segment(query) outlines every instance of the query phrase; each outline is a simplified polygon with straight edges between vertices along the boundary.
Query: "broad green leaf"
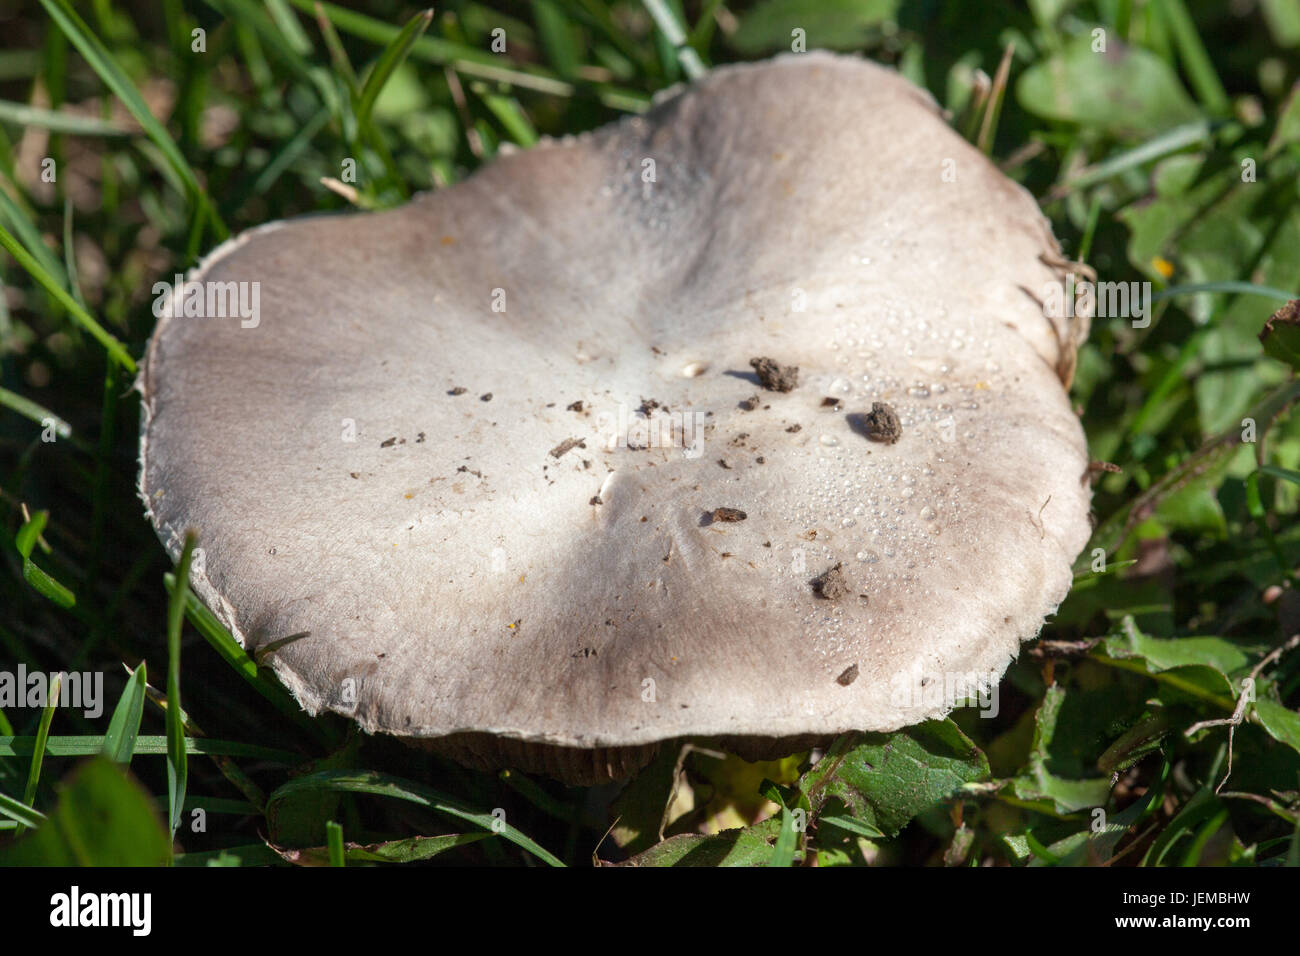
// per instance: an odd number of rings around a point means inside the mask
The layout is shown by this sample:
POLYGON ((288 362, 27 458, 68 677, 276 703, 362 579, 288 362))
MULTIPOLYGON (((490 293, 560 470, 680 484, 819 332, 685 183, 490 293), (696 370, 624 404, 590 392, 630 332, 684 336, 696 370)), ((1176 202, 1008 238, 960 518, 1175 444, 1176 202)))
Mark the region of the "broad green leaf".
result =
POLYGON ((1218 480, 1223 476, 1217 472, 1189 484, 1171 494, 1160 503, 1154 517, 1167 529, 1202 533, 1221 538, 1227 537, 1227 522, 1216 493, 1218 480))
POLYGON ((1260 6, 1265 21, 1275 42, 1282 47, 1300 46, 1300 5, 1293 0, 1261 0, 1260 6))
MULTIPOLYGON (((344 858, 349 862, 405 863, 426 860, 452 849, 477 842, 493 835, 486 832, 477 832, 437 836, 418 836, 400 840, 369 844, 345 844, 343 850, 344 858)), ((286 861, 303 866, 330 866, 329 850, 325 846, 301 849, 284 849, 279 853, 286 861)))
POLYGON ((670 838, 618 865, 633 867, 665 867, 674 866, 695 867, 732 867, 765 866, 771 861, 782 827, 781 817, 775 817, 750 827, 723 831, 713 835, 681 834, 670 838))
POLYGON ((171 852, 170 840, 147 793, 118 765, 100 755, 77 769, 59 788, 58 802, 45 821, 27 837, 0 851, 0 866, 161 866, 168 862, 171 852))
POLYGON ((1243 650, 1231 642, 1215 637, 1194 637, 1166 639, 1151 637, 1142 633, 1127 619, 1121 628, 1102 642, 1102 651, 1111 658, 1137 660, 1144 664, 1148 672, 1154 674, 1186 667, 1200 667, 1209 668, 1224 678, 1224 693, 1232 694, 1232 687, 1228 677, 1248 666, 1249 659, 1243 650))
POLYGON ((1300 370, 1300 298, 1290 302, 1272 315, 1267 321, 1259 336, 1265 352, 1271 357, 1288 365, 1293 369, 1300 370))
MULTIPOLYGON (((292 794, 268 806, 266 815, 270 842, 281 848, 311 847, 319 843, 330 821, 337 816, 342 795, 339 790, 311 789, 292 794)), ((349 771, 355 769, 361 739, 354 735, 339 749, 318 760, 308 763, 297 772, 307 774, 325 771, 349 771)))
POLYGON ((1049 771, 1050 748, 1057 730, 1057 724, 1066 696, 1066 690, 1058 683, 1048 687, 1035 718, 1035 733, 1028 766, 1028 774, 1014 780, 1014 791, 1019 798, 1029 800, 1050 799, 1060 812, 1068 813, 1104 805, 1109 795, 1109 781, 1103 777, 1088 779, 1067 779, 1049 771))
POLYGON ((1199 113, 1168 63, 1145 49, 1124 46, 1112 37, 1105 52, 1093 52, 1091 34, 1084 34, 1067 44, 1064 49, 1029 67, 1016 84, 1017 99, 1023 108, 1037 116, 1058 121, 1076 123, 1117 137, 1136 138, 1198 119, 1199 113))
POLYGON ((833 799, 842 803, 852 817, 890 837, 897 834, 914 816, 959 792, 965 784, 989 777, 988 759, 951 720, 926 722, 893 734, 865 733, 848 734, 838 738, 822 759, 803 776, 798 786, 808 797, 816 815, 833 799))
POLYGON ((1262 696, 1254 703, 1254 712, 1260 723, 1273 738, 1300 752, 1300 715, 1274 700, 1262 696))
POLYGON ((660 840, 658 834, 666 808, 671 800, 674 786, 674 775, 679 747, 661 746, 651 763, 641 770, 624 788, 611 807, 610 816, 617 820, 610 834, 611 839, 628 854, 636 854, 650 848, 660 840))
MULTIPOLYGON (((1147 809, 1143 801, 1138 800, 1118 814, 1092 813, 1085 829, 1055 842, 1045 848, 1049 857, 1055 860, 1057 865, 1071 866, 1098 865, 1110 860, 1119 841, 1143 815, 1147 809)), ((1028 866, 1040 866, 1049 865, 1049 860, 1031 852, 1033 858, 1028 861, 1028 866)))

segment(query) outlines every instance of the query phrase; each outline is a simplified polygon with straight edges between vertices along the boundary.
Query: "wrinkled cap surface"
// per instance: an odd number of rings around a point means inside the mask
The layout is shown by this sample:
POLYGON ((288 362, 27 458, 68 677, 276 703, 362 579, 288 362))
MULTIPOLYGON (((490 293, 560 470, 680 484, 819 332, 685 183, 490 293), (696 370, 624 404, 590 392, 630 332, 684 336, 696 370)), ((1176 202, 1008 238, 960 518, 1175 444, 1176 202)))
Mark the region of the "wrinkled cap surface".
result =
POLYGON ((777 737, 898 728, 945 712, 997 676, 1069 591, 1072 561, 1089 536, 1086 440, 1064 392, 1085 322, 1049 317, 1041 304, 1067 269, 1034 200, 949 129, 929 97, 892 72, 856 59, 809 54, 723 69, 659 101, 647 115, 500 158, 465 182, 387 212, 309 218, 259 228, 221 247, 188 279, 204 290, 245 291, 245 318, 178 314, 160 320, 143 369, 142 497, 172 556, 191 527, 204 553, 192 579, 197 592, 248 649, 300 634, 270 655, 277 673, 307 709, 346 712, 366 729, 422 738, 475 731, 567 747, 627 747, 690 734, 777 737), (791 391, 763 387, 754 358, 799 369, 791 391), (885 405, 902 434, 881 438, 879 421, 885 405))

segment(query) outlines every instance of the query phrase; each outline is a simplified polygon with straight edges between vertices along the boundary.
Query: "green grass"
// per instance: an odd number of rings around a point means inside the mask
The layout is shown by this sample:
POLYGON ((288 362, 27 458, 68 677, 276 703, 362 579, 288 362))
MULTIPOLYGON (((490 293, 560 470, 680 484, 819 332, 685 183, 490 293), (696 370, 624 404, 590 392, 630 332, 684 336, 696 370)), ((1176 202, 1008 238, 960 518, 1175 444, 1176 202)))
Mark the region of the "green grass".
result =
POLYGON ((1034 0, 1026 5, 862 0, 456 2, 433 10, 382 0, 357 10, 311 0, 165 0, 147 22, 109 4, 44 0, 16 20, 0 65, 0 247, 0 671, 98 670, 109 692, 98 719, 66 707, 0 707, 0 859, 125 860, 127 842, 58 843, 79 828, 72 806, 109 813, 146 863, 170 854, 175 865, 587 864, 635 855, 652 864, 1296 865, 1300 859, 1300 659, 1288 639, 1299 631, 1300 428, 1291 344, 1258 341, 1265 320, 1300 288, 1300 97, 1296 96, 1300 11, 1290 0, 1234 5, 1194 0, 1034 0), (832 46, 891 64, 935 94, 960 131, 1038 197, 1069 257, 1087 260, 1107 282, 1150 281, 1157 289, 1149 326, 1096 320, 1072 389, 1095 459, 1116 465, 1096 480, 1094 539, 1079 558, 1073 594, 1003 679, 999 717, 984 721, 973 708, 894 735, 848 735, 815 767, 803 756, 757 767, 702 749, 680 757, 696 809, 664 822, 679 754, 666 752, 622 792, 587 792, 511 772, 484 775, 300 710, 263 664, 243 651, 171 571, 135 496, 137 397, 129 387, 153 321, 148 291, 234 232, 274 219, 346 207, 385 208, 462 179, 507 145, 585 130, 647 107, 655 92, 718 64, 789 49, 791 25, 806 28, 808 48, 832 46), (925 770, 902 797, 881 787, 869 768, 886 745, 925 770), (358 166, 348 199, 321 183, 344 179, 344 156, 358 166), (495 28, 509 38, 505 53, 491 51, 495 28))

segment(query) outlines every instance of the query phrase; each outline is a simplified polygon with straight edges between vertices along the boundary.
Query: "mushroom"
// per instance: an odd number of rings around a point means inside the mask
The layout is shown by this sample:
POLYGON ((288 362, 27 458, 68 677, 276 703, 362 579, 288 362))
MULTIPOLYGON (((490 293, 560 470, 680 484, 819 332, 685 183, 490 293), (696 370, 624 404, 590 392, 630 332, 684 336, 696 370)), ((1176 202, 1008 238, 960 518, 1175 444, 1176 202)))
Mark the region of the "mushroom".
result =
POLYGON ((265 648, 277 674, 307 710, 347 713, 366 730, 414 739, 475 767, 512 766, 582 783, 626 777, 672 738, 710 738, 751 759, 791 752, 848 730, 888 731, 942 715, 997 678, 1071 588, 1071 563, 1090 535, 1086 439, 1065 395, 1087 317, 1057 318, 1039 303, 1069 268, 1033 198, 952 131, 929 96, 893 72, 855 58, 811 53, 716 69, 694 85, 661 97, 647 114, 500 158, 464 182, 389 211, 274 222, 224 243, 189 276, 186 290, 255 289, 256 321, 163 310, 142 370, 141 496, 161 540, 174 558, 187 528, 197 529, 205 560, 191 572, 194 590, 247 649, 265 648), (895 441, 873 440, 866 418, 884 403, 895 417, 895 441), (722 505, 746 520, 717 520, 722 505))

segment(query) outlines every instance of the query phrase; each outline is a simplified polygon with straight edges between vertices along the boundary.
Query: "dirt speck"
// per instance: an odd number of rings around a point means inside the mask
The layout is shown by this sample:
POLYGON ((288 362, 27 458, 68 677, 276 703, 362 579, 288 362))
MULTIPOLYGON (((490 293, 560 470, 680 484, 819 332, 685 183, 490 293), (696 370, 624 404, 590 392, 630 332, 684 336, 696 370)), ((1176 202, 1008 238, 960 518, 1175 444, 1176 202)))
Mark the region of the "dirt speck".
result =
POLYGON ((842 563, 836 563, 835 565, 812 580, 811 585, 815 593, 820 597, 827 600, 837 600, 851 593, 851 589, 842 570, 842 563))
POLYGON ((792 391, 798 384, 798 368, 794 366, 785 366, 768 357, 757 357, 750 360, 750 364, 754 369, 763 387, 771 391, 786 392, 792 391))
POLYGON ((465 387, 455 386, 446 393, 451 396, 458 396, 464 394, 468 391, 465 387))
POLYGON ((581 400, 577 400, 567 406, 566 410, 581 413, 584 409, 584 402, 581 400))
POLYGON ((574 438, 567 438, 549 451, 549 455, 557 459, 561 457, 569 451, 576 447, 581 447, 585 449, 585 443, 582 439, 574 438))
POLYGON ((852 684, 857 678, 859 674, 859 666, 855 663, 846 668, 835 680, 840 685, 846 687, 852 684))
POLYGON ((493 399, 493 395, 491 391, 480 396, 480 400, 484 402, 489 402, 493 399))
POLYGON ((821 406, 823 408, 830 408, 838 410, 842 405, 841 399, 835 397, 827 396, 822 399, 821 406))
POLYGON ((758 395, 754 395, 742 400, 738 403, 740 408, 745 411, 752 411, 756 409, 760 402, 758 395))
POLYGON ((866 434, 870 440, 889 444, 897 442, 902 437, 902 427, 898 415, 889 404, 881 402, 873 402, 871 412, 866 415, 864 419, 866 434))
POLYGON ((801 425, 797 424, 793 424, 784 430, 788 433, 798 433, 801 429, 801 425))
POLYGON ((733 523, 743 521, 747 519, 747 513, 742 510, 729 507, 720 507, 714 509, 711 513, 712 521, 717 522, 733 523))
POLYGON ((397 439, 395 436, 387 439, 380 444, 380 448, 386 448, 393 447, 397 443, 397 439))

